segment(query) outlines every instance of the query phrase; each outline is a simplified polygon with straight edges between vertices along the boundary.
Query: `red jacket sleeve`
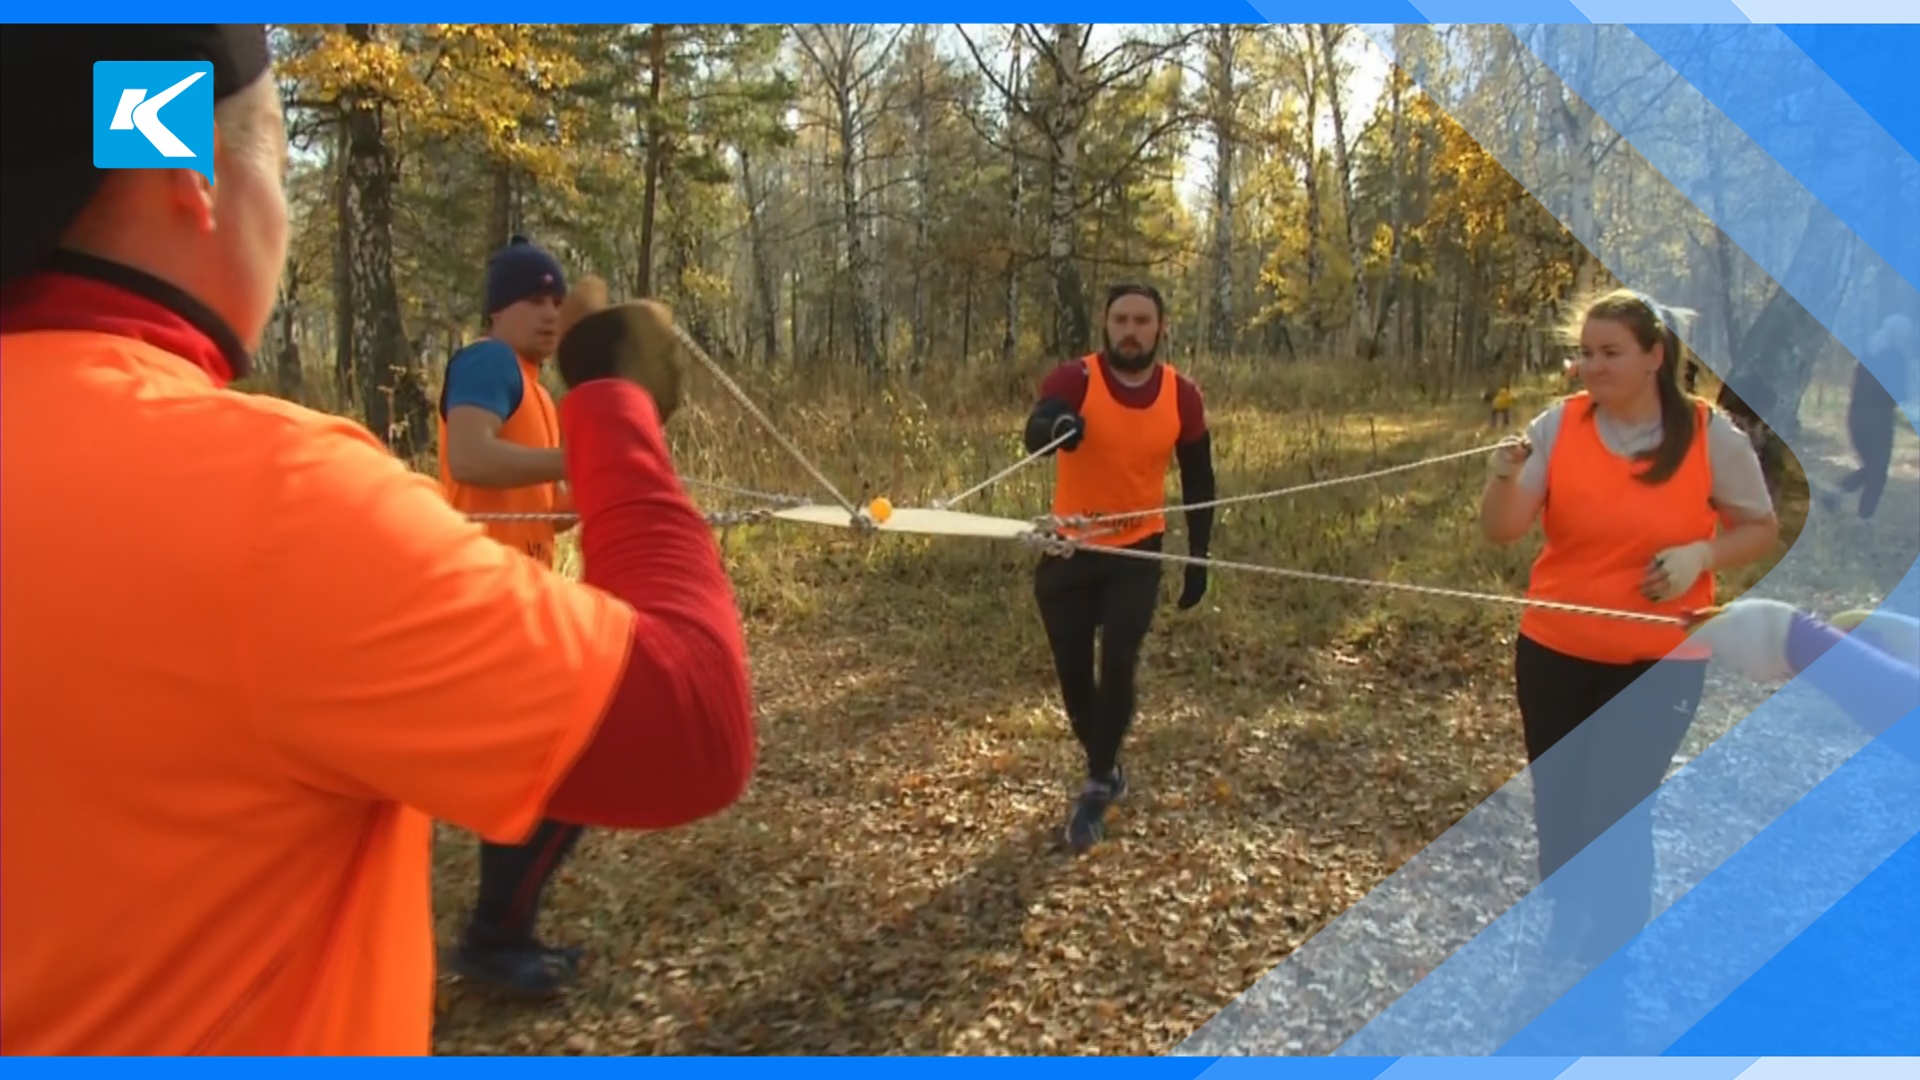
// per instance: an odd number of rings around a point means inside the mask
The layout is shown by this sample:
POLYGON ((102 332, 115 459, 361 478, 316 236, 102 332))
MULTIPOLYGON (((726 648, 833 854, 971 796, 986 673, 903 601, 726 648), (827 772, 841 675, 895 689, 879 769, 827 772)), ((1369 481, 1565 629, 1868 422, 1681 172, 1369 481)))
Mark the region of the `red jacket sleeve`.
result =
POLYGON ((756 759, 756 734, 745 644, 732 593, 711 529, 678 484, 652 400, 643 390, 620 379, 603 379, 581 385, 566 396, 560 409, 567 469, 580 519, 584 580, 633 606, 638 615, 627 665, 597 731, 549 802, 548 815, 561 820, 608 827, 657 828, 681 824, 722 811, 744 793, 756 759))

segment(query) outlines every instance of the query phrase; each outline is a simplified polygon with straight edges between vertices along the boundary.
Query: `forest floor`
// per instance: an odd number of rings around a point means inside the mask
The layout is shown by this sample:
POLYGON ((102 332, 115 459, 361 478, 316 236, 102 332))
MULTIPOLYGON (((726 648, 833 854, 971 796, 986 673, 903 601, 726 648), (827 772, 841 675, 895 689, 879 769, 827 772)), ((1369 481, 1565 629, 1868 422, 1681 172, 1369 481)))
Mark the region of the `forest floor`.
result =
MULTIPOLYGON (((1138 718, 1125 753, 1132 785, 1102 846, 1076 860, 1057 845, 1082 766, 1064 720, 1030 592, 1032 555, 1003 541, 883 536, 779 523, 722 534, 749 634, 762 726, 760 765, 747 797, 723 815, 677 831, 644 835, 590 832, 550 890, 542 936, 590 950, 581 984, 560 1001, 518 1004, 448 978, 439 992, 436 1051, 455 1054, 1153 1054, 1166 1052, 1525 765, 1509 680, 1516 607, 1217 571, 1201 608, 1177 612, 1178 567, 1170 567, 1142 668, 1138 718)), ((1479 539, 1474 516, 1485 463, 1477 456, 1382 479, 1222 511, 1213 554, 1249 562, 1519 596, 1536 541, 1497 551, 1479 539)), ((1494 442, 1476 389, 1443 406, 1304 366, 1265 378, 1199 370, 1211 412, 1222 495, 1356 473, 1494 442)), ((849 496, 919 506, 964 488, 1020 457, 1016 434, 1029 385, 969 395, 979 406, 761 382, 753 394, 849 496)), ((804 477, 718 388, 706 387, 673 434, 682 474, 760 489, 812 495, 804 477)), ((443 826, 436 855, 436 910, 442 941, 454 936, 474 889, 474 837, 443 826)), ((1035 466, 961 507, 1025 519, 1045 512, 1047 467, 1035 466)), ((1814 477, 1838 475, 1849 454, 1826 409, 1800 448, 1814 477)), ((1807 516, 1807 486, 1796 464, 1783 496, 1783 555, 1807 516)), ((1521 392, 1515 430, 1552 398, 1544 384, 1521 392)), ((1908 483, 1893 490, 1883 514, 1919 515, 1908 483)), ((1757 581, 1773 561, 1724 578, 1723 596, 1757 581)), ((1897 468, 1915 470, 1915 446, 1904 441, 1897 468)), ((1175 520, 1169 550, 1184 551, 1184 524, 1175 520)))

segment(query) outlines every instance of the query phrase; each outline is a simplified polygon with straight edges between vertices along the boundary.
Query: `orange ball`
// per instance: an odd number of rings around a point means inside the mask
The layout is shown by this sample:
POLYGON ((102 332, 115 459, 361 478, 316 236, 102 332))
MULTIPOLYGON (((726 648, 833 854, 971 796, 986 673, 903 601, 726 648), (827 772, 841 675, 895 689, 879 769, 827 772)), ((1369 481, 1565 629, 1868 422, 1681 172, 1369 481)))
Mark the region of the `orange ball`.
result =
POLYGON ((871 518, 877 523, 884 523, 890 518, 892 511, 892 505, 886 497, 876 497, 869 505, 868 511, 871 518))

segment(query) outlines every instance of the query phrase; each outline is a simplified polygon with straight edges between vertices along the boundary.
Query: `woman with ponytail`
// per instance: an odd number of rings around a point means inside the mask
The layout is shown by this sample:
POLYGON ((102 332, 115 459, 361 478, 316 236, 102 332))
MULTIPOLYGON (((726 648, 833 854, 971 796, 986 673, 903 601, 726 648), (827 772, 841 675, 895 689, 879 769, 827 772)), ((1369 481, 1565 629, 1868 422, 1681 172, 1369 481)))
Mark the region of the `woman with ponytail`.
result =
MULTIPOLYGON (((1617 289, 1580 308, 1566 336, 1577 349, 1581 389, 1534 418, 1525 436, 1494 451, 1480 510, 1483 532, 1496 545, 1514 544, 1540 523, 1546 541, 1531 570, 1528 595, 1541 600, 1678 617, 1713 605, 1715 571, 1750 564, 1769 552, 1778 539, 1778 522, 1752 444, 1726 417, 1682 390, 1680 373, 1687 359, 1669 312, 1634 291, 1617 289)), ((1515 660, 1516 695, 1533 775, 1541 879, 1545 879, 1656 789, 1691 723, 1703 689, 1707 651, 1681 626, 1529 608, 1520 621, 1515 660), (1609 731, 1542 763, 1546 752, 1637 681, 1644 704, 1609 722, 1609 731)), ((1594 885, 1608 896, 1582 895, 1579 908, 1638 930, 1649 910, 1653 869, 1651 821, 1642 814, 1626 870, 1594 885)), ((1565 944, 1608 951, 1620 942, 1581 914, 1555 927, 1565 944)))

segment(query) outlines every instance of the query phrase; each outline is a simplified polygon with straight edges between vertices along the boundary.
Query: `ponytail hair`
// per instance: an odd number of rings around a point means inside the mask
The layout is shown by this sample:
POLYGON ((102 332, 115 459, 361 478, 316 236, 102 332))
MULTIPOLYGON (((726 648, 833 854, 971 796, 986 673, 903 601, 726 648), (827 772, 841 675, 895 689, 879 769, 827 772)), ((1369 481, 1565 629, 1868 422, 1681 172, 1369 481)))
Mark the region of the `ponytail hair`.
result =
POLYGON ((1624 287, 1606 293, 1576 309, 1579 313, 1563 331, 1564 338, 1577 345, 1582 327, 1588 320, 1603 319, 1624 325, 1644 350, 1650 351, 1657 345, 1662 348, 1662 360, 1655 379, 1661 414, 1662 439, 1659 447, 1635 456, 1649 465, 1635 476, 1642 484, 1662 485, 1676 473, 1690 451, 1695 438, 1700 436, 1694 399, 1684 391, 1680 375, 1690 354, 1678 336, 1676 325, 1680 311, 1660 305, 1649 297, 1624 287))

